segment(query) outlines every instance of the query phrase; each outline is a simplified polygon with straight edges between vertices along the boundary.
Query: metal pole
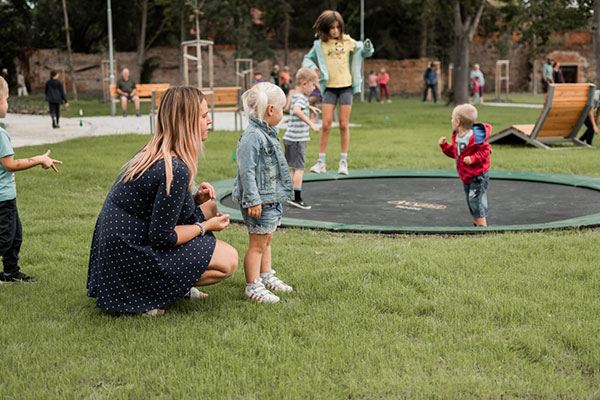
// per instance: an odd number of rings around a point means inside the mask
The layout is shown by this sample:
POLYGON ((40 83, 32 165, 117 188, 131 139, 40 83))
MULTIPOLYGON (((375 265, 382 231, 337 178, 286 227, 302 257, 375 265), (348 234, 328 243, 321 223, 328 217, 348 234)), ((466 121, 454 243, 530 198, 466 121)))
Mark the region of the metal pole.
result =
MULTIPOLYGON (((361 13, 360 20, 360 40, 364 42, 364 0, 361 0, 360 5, 360 15, 361 13)), ((365 92, 364 73, 362 67, 361 69, 361 74, 363 75, 361 78, 361 92, 360 97, 362 103, 365 99, 365 95, 364 90, 365 92)))
MULTIPOLYGON (((107 0, 108 29, 109 43, 109 70, 110 68, 109 77, 109 83, 111 86, 115 84, 114 68, 113 45, 112 19, 111 0, 107 0)), ((110 110, 111 116, 115 116, 115 104, 112 98, 112 95, 110 95, 110 110)))

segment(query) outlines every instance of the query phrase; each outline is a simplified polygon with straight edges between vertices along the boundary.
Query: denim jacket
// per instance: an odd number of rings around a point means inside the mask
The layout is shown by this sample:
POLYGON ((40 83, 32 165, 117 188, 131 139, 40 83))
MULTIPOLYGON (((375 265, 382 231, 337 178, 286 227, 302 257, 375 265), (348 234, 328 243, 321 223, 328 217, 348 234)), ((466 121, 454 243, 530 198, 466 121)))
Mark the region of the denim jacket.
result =
MULTIPOLYGON (((374 48, 370 40, 366 39, 364 42, 360 41, 355 41, 355 48, 350 57, 350 70, 352 77, 352 85, 353 95, 361 92, 363 72, 363 59, 371 56, 374 52, 374 48)), ((304 56, 302 66, 314 70, 319 69, 321 76, 319 83, 322 94, 324 94, 329 79, 329 75, 325 58, 322 48, 320 39, 314 41, 313 46, 309 52, 304 56)))
POLYGON ((238 141, 237 150, 237 175, 233 188, 232 198, 244 208, 248 208, 260 204, 276 203, 286 201, 292 193, 292 183, 288 165, 282 151, 278 136, 278 129, 274 127, 269 127, 266 122, 250 116, 248 126, 238 141))

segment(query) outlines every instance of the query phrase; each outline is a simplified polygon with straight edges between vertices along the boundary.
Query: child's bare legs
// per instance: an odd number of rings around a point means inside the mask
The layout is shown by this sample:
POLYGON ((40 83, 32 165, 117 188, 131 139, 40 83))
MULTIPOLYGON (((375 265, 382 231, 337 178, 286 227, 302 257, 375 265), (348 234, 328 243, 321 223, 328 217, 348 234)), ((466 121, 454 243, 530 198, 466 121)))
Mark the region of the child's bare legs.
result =
POLYGON ((478 226, 487 226, 487 222, 486 217, 476 218, 477 217, 472 217, 475 225, 478 226))
POLYGON ((293 188, 298 189, 302 188, 302 182, 304 170, 300 169, 291 169, 291 175, 293 188))
POLYGON ((270 245, 273 234, 249 234, 249 246, 244 259, 244 267, 247 284, 253 283, 258 279, 261 272, 267 272, 271 270, 271 250, 270 245))
POLYGON ((350 138, 349 123, 351 113, 352 105, 340 105, 340 124, 341 148, 341 153, 348 153, 349 147, 350 138))
POLYGON ((322 104, 322 117, 323 121, 321 130, 319 138, 319 153, 325 153, 327 147, 329 134, 331 129, 334 112, 336 106, 333 104, 322 104))

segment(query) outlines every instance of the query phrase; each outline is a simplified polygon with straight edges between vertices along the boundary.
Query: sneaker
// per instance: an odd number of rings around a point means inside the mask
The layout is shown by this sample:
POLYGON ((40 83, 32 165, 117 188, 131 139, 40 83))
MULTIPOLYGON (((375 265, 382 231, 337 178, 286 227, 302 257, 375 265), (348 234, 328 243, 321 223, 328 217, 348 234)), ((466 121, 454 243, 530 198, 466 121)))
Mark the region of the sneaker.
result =
POLYGON ((141 115, 140 110, 136 110, 136 117, 140 117, 141 115))
POLYGON ((389 99, 388 98, 387 103, 391 103, 393 102, 389 99))
POLYGON ((298 200, 287 200, 287 204, 288 204, 294 207, 305 210, 309 210, 312 208, 310 207, 312 206, 308 205, 301 200, 297 201, 298 200))
POLYGON ((127 111, 123 111, 123 117, 127 117, 128 113, 127 111))
POLYGON ((285 283, 275 276, 275 270, 271 270, 269 274, 260 278, 265 287, 273 291, 288 292, 293 291, 293 288, 285 283))
POLYGON ((20 271, 18 271, 18 272, 7 275, 6 273, 0 273, 0 283, 26 282, 35 282, 35 278, 27 275, 20 271))
POLYGON ((153 309, 142 313, 142 315, 150 317, 157 317, 165 315, 165 310, 163 309, 153 309))
POLYGON ((339 164, 338 173, 339 174, 347 175, 349 174, 348 169, 348 165, 346 160, 340 160, 339 164))
POLYGON ((318 159, 318 160, 315 165, 314 165, 310 168, 310 172, 317 173, 325 173, 326 171, 326 167, 325 162, 320 159, 318 159))
POLYGON ((258 278, 252 285, 247 285, 245 291, 245 295, 251 300, 255 301, 259 303, 276 303, 280 301, 280 298, 269 291, 258 278))

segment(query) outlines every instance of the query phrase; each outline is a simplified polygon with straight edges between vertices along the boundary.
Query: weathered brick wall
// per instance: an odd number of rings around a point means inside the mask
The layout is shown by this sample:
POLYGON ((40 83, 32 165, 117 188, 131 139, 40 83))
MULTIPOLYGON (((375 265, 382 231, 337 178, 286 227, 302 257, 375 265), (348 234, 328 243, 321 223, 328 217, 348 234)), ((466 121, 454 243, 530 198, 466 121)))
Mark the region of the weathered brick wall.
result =
MULTIPOLYGON (((581 82, 586 82, 595 78, 595 66, 591 33, 580 32, 557 35, 553 41, 555 45, 547 54, 559 61, 561 65, 578 67, 577 79, 581 82)), ((421 94, 423 89, 423 74, 431 59, 384 60, 372 58, 366 60, 364 66, 365 80, 370 70, 378 71, 384 66, 390 75, 389 87, 392 94, 421 94)), ((42 91, 51 69, 67 70, 67 54, 56 50, 35 50, 30 53, 27 80, 34 91, 42 91)), ((73 57, 78 89, 82 92, 102 92, 103 88, 101 62, 109 57, 105 54, 83 54, 75 53, 73 57)), ((149 82, 160 83, 182 84, 179 67, 180 52, 178 47, 168 48, 152 48, 147 54, 147 58, 155 58, 158 67, 153 71, 149 82)), ((509 51, 510 69, 510 91, 530 90, 533 67, 529 59, 529 48, 513 41, 509 51)), ((498 52, 490 41, 475 38, 472 44, 470 58, 471 64, 479 63, 486 78, 485 92, 492 93, 495 87, 496 62, 499 58, 498 52)), ((229 46, 216 46, 214 60, 214 78, 215 86, 230 86, 236 84, 234 50, 229 46)), ((136 54, 132 52, 116 52, 115 57, 118 68, 129 67, 133 76, 137 76, 136 54)), ((274 62, 281 64, 284 58, 283 51, 276 51, 274 59, 254 63, 254 71, 261 71, 266 80, 274 62)), ((289 51, 288 62, 292 78, 300 66, 304 55, 308 49, 296 49, 289 51)), ((440 88, 445 88, 448 81, 448 66, 442 66, 440 73, 440 88)), ((203 52, 204 85, 208 86, 208 56, 203 52)), ((195 63, 190 63, 189 72, 190 84, 196 85, 195 63)), ((69 76, 63 76, 68 89, 70 86, 69 76)))

